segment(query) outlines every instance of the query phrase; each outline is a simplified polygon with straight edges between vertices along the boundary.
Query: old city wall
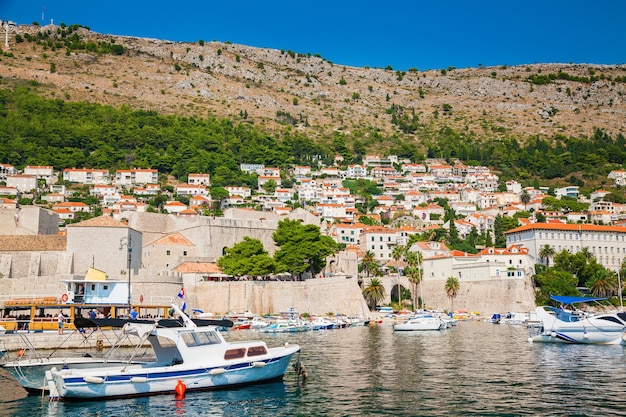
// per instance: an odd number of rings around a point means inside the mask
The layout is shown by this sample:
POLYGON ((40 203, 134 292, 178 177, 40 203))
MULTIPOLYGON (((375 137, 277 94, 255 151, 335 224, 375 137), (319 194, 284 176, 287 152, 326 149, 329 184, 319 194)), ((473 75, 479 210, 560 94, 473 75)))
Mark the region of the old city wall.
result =
POLYGON ((215 218, 195 216, 190 218, 179 216, 150 213, 134 213, 129 220, 130 227, 141 232, 143 236, 143 244, 147 245, 167 235, 178 232, 193 243, 196 248, 196 256, 205 257, 212 261, 222 256, 224 247, 230 247, 241 241, 247 236, 260 240, 271 255, 277 249, 271 235, 277 229, 278 222, 274 220, 249 220, 226 218, 215 218))
POLYGON ((457 295, 452 303, 445 290, 445 280, 425 280, 422 284, 426 309, 451 310, 461 310, 479 312, 483 316, 489 317, 494 312, 524 312, 534 311, 535 307, 534 299, 535 293, 533 288, 527 280, 514 280, 501 279, 493 280, 461 282, 457 295))
POLYGON ((234 310, 239 311, 249 310, 257 314, 271 314, 292 308, 301 313, 307 312, 316 314, 337 313, 360 316, 368 316, 368 309, 356 279, 347 278, 342 276, 300 281, 258 281, 198 282, 193 285, 185 285, 185 291, 188 298, 187 305, 200 308, 206 312, 212 312, 216 314, 223 314, 234 310))

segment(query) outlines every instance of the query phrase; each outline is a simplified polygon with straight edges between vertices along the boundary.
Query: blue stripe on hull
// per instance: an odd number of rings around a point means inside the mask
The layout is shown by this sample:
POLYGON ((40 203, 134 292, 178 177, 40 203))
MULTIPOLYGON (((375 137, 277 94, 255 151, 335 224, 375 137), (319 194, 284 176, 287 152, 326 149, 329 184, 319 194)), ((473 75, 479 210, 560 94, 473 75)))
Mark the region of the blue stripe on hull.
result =
POLYGON ((153 373, 149 373, 136 371, 131 374, 110 376, 101 376, 104 380, 103 384, 86 383, 82 377, 65 378, 63 382, 67 391, 62 396, 68 399, 80 398, 85 399, 104 397, 110 398, 149 395, 173 392, 178 380, 184 381, 188 391, 217 389, 263 382, 279 380, 283 378, 293 354, 289 354, 281 357, 256 361, 265 363, 265 367, 255 367, 249 361, 232 365, 224 368, 227 372, 216 375, 210 375, 210 370, 222 368, 216 367, 153 373), (147 382, 130 382, 133 377, 147 378, 147 382))

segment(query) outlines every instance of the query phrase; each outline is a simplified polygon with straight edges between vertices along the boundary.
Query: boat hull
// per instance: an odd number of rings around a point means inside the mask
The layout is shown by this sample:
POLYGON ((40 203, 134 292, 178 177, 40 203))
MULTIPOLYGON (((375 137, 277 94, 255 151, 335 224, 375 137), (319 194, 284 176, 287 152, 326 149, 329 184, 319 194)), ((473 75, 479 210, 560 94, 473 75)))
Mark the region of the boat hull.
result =
POLYGON ((603 314, 592 316, 576 315, 554 308, 545 306, 536 308, 538 325, 529 326, 529 340, 533 342, 550 343, 591 344, 626 345, 626 326, 619 315, 611 314, 603 314))
POLYGON ((442 321, 437 319, 435 320, 425 320, 421 321, 409 320, 403 323, 394 325, 393 327, 395 331, 429 331, 442 330, 446 328, 446 324, 442 321))
POLYGON ((105 370, 99 373, 81 373, 80 370, 55 372, 51 374, 60 400, 74 400, 98 398, 115 398, 141 396, 173 393, 180 381, 184 384, 187 391, 219 389, 242 385, 247 385, 282 379, 294 354, 299 351, 299 346, 282 347, 280 353, 268 358, 260 358, 253 362, 249 361, 211 367, 190 369, 183 364, 168 366, 148 366, 132 365, 124 368, 105 370))
POLYGON ((51 358, 29 359, 8 362, 2 365, 2 368, 15 378, 22 388, 34 393, 44 391, 49 389, 46 379, 46 372, 53 368, 60 369, 66 368, 78 369, 93 368, 94 365, 104 368, 109 367, 118 367, 125 362, 119 361, 105 361, 105 359, 88 357, 74 357, 72 358, 51 358))

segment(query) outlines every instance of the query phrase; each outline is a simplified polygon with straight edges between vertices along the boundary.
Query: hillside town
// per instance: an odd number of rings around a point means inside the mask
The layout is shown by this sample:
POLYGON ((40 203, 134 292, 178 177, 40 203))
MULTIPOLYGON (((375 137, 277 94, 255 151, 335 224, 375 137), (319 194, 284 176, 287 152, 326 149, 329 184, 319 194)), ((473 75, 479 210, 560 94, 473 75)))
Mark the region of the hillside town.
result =
MULTIPOLYGON (((225 186, 226 194, 212 194, 210 174, 190 172, 185 181, 164 185, 163 175, 155 169, 134 169, 110 171, 106 169, 65 168, 61 173, 51 166, 27 166, 19 171, 9 164, 0 164, 0 211, 5 238, 1 248, 0 278, 13 278, 80 274, 93 266, 123 280, 127 274, 178 277, 177 286, 190 274, 201 281, 228 278, 215 264, 225 249, 248 236, 259 238, 270 253, 276 250, 270 236, 281 218, 296 218, 304 223, 319 226, 321 232, 344 246, 317 278, 357 277, 359 262, 369 252, 385 274, 388 303, 395 292, 394 282, 409 288, 407 279, 400 283, 403 263, 393 256, 394 247, 407 245, 411 235, 431 234, 432 238, 412 244, 408 251, 421 252, 424 283, 456 277, 461 282, 515 281, 529 287, 535 264, 551 261, 541 256, 541 248, 548 244, 557 253, 564 250, 575 253, 587 248, 605 268, 618 272, 626 255, 626 205, 604 200, 609 191, 596 190, 588 196, 580 195, 578 186, 551 189, 547 187, 525 187, 513 180, 504 183, 487 167, 434 159, 415 164, 390 155, 383 157, 366 155, 361 165, 349 165, 343 170, 341 158, 336 158, 334 166, 294 166, 287 170, 255 164, 241 164, 240 170, 257 175, 258 184, 255 189, 243 186, 225 186), (456 213, 453 222, 460 238, 464 239, 472 234, 486 236, 489 243, 496 240, 494 227, 497 217, 516 218, 516 227, 505 232, 506 246, 482 245, 473 253, 452 249, 434 238, 438 229, 450 229, 442 202, 456 213), (364 196, 352 193, 345 181, 362 181, 374 183, 381 191, 368 206, 364 196), (584 211, 552 210, 543 203, 547 197, 579 202, 584 211), (158 206, 150 205, 155 196, 164 196, 158 206), (54 262, 44 259, 54 251, 59 251, 54 262), (107 241, 111 243, 110 254, 105 255, 107 241), (22 245, 18 241, 27 237, 30 243, 22 245), (124 244, 129 251, 119 250, 124 244)), ((608 177, 617 187, 626 183, 626 171, 612 171, 608 177)), ((445 307, 445 293, 440 294, 437 307, 445 307)))

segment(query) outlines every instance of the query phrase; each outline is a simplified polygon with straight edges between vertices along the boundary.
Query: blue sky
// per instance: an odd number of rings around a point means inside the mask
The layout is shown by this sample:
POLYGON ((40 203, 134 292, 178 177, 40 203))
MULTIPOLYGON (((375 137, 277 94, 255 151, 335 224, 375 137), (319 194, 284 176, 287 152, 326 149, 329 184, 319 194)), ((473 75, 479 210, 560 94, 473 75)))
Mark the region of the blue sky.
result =
POLYGON ((82 24, 97 32, 181 41, 213 40, 320 55, 336 64, 364 67, 391 67, 398 70, 456 68, 544 63, 576 63, 617 64, 626 63, 626 1, 619 0, 523 1, 462 0, 426 1, 418 0, 372 1, 315 0, 306 2, 295 0, 187 0, 177 1, 109 0, 105 2, 85 0, 0 0, 0 19, 13 21, 19 24, 48 23, 82 24))

